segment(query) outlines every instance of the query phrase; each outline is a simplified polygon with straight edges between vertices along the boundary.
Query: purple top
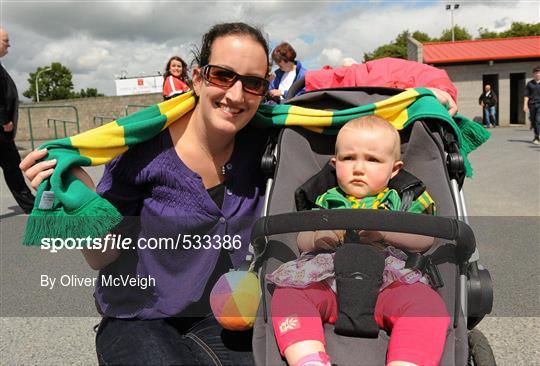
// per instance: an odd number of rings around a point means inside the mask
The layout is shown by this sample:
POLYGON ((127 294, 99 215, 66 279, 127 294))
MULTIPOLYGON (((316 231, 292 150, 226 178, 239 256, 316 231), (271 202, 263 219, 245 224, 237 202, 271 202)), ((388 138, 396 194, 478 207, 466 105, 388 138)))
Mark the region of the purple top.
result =
POLYGON ((221 262, 228 257, 236 269, 247 255, 252 224, 260 215, 263 203, 264 181, 260 168, 260 162, 266 139, 266 133, 262 130, 246 128, 237 135, 234 152, 225 167, 225 193, 222 208, 218 208, 205 189, 200 176, 188 168, 177 155, 168 130, 163 131, 153 139, 135 146, 109 163, 97 188, 98 193, 109 200, 127 219, 118 231, 124 236, 132 234, 134 250, 122 250, 118 259, 100 271, 95 292, 98 308, 104 314, 110 317, 152 319, 176 316, 191 305, 190 309, 198 307, 198 301, 207 303, 207 291, 213 285, 216 269, 221 252, 221 262), (169 249, 144 249, 137 245, 140 238, 172 238, 179 245, 168 243, 169 249), (187 234, 200 235, 202 244, 211 249, 185 249, 183 242, 187 234), (241 249, 220 250, 220 245, 226 242, 226 236, 240 235, 235 245, 241 249), (125 285, 119 281, 131 278, 131 284, 125 285), (137 223, 135 231, 133 222, 137 223))

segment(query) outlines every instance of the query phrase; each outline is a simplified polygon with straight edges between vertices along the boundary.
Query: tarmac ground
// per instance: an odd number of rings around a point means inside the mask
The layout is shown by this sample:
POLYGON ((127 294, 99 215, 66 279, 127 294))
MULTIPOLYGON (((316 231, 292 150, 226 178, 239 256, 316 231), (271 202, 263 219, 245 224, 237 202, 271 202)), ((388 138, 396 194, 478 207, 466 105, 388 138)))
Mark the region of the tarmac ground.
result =
MULTIPOLYGON (((490 271, 494 285, 494 311, 477 326, 489 339, 499 365, 540 365, 540 330, 539 291, 540 275, 538 269, 540 245, 540 146, 531 144, 532 133, 525 125, 492 129, 492 138, 469 157, 476 172, 473 178, 466 181, 464 191, 471 225, 474 230, 480 254, 480 263, 490 271)), ((0 185, 0 364, 5 365, 86 365, 97 364, 95 353, 95 334, 92 328, 100 319, 94 307, 92 286, 51 290, 41 286, 41 275, 57 276, 63 273, 71 273, 80 277, 95 276, 95 272, 89 268, 78 251, 64 251, 53 254, 43 253, 37 247, 25 247, 20 244, 26 218, 19 209, 6 186, 2 175, 0 185)), ((102 167, 89 169, 96 182, 102 173, 102 167)))

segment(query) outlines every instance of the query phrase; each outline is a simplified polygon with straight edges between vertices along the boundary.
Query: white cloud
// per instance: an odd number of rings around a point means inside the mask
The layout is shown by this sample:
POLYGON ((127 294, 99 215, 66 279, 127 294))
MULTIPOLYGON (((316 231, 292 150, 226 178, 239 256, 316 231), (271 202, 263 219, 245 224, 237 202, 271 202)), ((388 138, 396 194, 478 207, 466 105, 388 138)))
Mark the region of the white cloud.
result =
MULTIPOLYGON (((203 33, 214 23, 228 21, 242 21, 263 26, 273 46, 286 39, 294 46, 301 61, 310 68, 319 68, 326 64, 338 66, 344 57, 351 57, 361 62, 365 53, 393 40, 403 30, 419 30, 434 37, 450 27, 450 12, 446 11, 443 2, 406 1, 336 2, 255 1, 249 2, 204 2, 196 3, 177 1, 146 2, 136 1, 96 2, 78 1, 47 2, 3 2, 0 24, 9 31, 12 45, 9 55, 2 60, 13 76, 21 92, 27 88, 28 73, 53 62, 60 62, 72 70, 76 89, 95 87, 109 95, 114 94, 114 75, 124 70, 133 75, 142 72, 149 74, 162 71, 168 58, 176 54, 191 61, 191 45, 198 44, 203 33)), ((476 36, 480 27, 499 32, 508 29, 514 21, 532 23, 540 21, 538 3, 534 1, 474 1, 460 0, 461 7, 454 13, 454 22, 476 36)))
POLYGON ((77 58, 77 62, 80 68, 89 69, 97 68, 102 63, 109 59, 110 53, 107 49, 98 47, 94 47, 89 49, 88 49, 86 53, 77 58))
POLYGON ((336 48, 332 48, 328 49, 323 49, 321 53, 321 56, 318 62, 325 65, 329 65, 333 67, 338 67, 341 65, 343 58, 343 54, 341 50, 336 48))

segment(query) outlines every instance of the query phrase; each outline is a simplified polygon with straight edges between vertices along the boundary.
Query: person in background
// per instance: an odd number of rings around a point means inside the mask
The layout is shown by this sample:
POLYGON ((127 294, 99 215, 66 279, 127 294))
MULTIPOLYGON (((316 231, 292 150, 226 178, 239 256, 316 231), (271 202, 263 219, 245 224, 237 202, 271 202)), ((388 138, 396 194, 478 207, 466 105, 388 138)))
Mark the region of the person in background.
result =
POLYGON ((529 117, 534 134, 534 137, 532 143, 536 145, 540 145, 540 76, 540 66, 533 68, 533 79, 529 81, 526 85, 524 96, 524 105, 523 109, 525 113, 529 113, 529 117))
MULTIPOLYGON (((295 81, 304 76, 305 71, 300 61, 296 59, 297 54, 293 47, 288 42, 283 42, 276 47, 272 52, 271 56, 273 61, 280 67, 275 72, 275 78, 271 83, 269 89, 269 95, 274 101, 279 102, 284 99, 288 99, 294 96, 294 95, 289 95, 288 91, 295 81)), ((298 91, 295 95, 299 95, 304 89, 298 91)))
MULTIPOLYGON (((18 94, 16 86, 14 82, 2 64, 0 62, 0 123, 2 127, 0 130, 0 165, 3 171, 6 183, 17 203, 25 213, 29 214, 32 210, 34 203, 34 196, 26 184, 25 180, 19 167, 21 160, 14 141, 17 129, 18 113, 18 94)), ((3 58, 8 52, 10 46, 8 33, 2 28, 0 28, 0 58, 3 58)))
POLYGON ((479 104, 483 109, 484 113, 485 125, 488 128, 497 126, 496 117, 496 110, 497 98, 496 94, 492 90, 490 84, 486 84, 484 88, 484 92, 480 95, 479 100, 479 104))
POLYGON ((189 79, 187 75, 187 65, 185 61, 181 58, 177 56, 172 56, 168 61, 165 69, 164 78, 163 89, 163 93, 164 101, 184 93, 191 89, 189 85, 190 83, 189 79))

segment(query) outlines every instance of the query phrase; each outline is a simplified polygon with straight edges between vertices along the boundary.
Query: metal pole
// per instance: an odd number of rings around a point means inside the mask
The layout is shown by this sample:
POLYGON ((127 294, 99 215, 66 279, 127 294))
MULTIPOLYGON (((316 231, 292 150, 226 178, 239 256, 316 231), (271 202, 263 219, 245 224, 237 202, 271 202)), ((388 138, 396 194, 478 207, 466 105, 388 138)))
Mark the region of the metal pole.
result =
POLYGON ((451 12, 451 30, 452 42, 455 42, 454 25, 454 6, 453 4, 450 10, 451 12))
POLYGON ((451 41, 454 42, 455 42, 455 38, 454 21, 454 10, 455 10, 459 9, 460 5, 459 3, 450 3, 452 4, 447 4, 445 8, 446 10, 450 10, 451 14, 451 41))
POLYGON ((51 70, 51 68, 50 67, 46 67, 38 72, 36 76, 35 84, 36 94, 36 102, 39 103, 39 86, 38 81, 39 77, 43 72, 51 70))
POLYGON ((38 80, 39 72, 38 75, 37 74, 35 84, 36 98, 36 102, 39 103, 39 95, 38 80))

